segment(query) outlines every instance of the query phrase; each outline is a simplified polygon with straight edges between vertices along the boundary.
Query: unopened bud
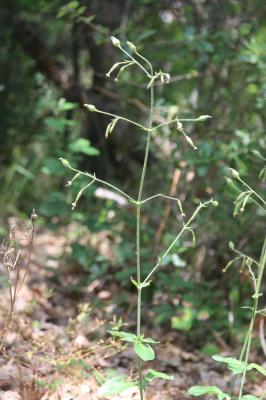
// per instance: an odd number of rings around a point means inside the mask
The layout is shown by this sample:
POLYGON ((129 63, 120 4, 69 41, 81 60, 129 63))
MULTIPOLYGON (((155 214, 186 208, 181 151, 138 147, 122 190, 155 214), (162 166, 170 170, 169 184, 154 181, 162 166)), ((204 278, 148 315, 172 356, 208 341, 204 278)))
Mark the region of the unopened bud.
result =
POLYGON ((164 74, 165 78, 165 82, 168 84, 170 81, 170 74, 168 73, 166 73, 164 74))
POLYGON ((226 182, 229 184, 233 184, 233 180, 231 178, 227 177, 225 177, 226 182))
POLYGON ((177 130, 178 130, 182 131, 183 127, 182 123, 181 122, 177 120, 177 130))
POLYGON ((199 121, 204 121, 213 117, 210 116, 208 115, 202 115, 196 119, 199 121))
POLYGON ((70 165, 70 164, 68 160, 61 158, 59 158, 59 159, 63 165, 64 167, 68 167, 69 169, 70 165))
POLYGON ((219 205, 218 201, 214 200, 212 203, 212 204, 214 207, 218 207, 219 205))
POLYGON ((253 154, 256 156, 260 157, 261 156, 260 152, 256 150, 252 150, 253 154))
POLYGON ((231 240, 229 243, 229 248, 232 250, 236 249, 235 248, 235 246, 233 242, 231 240))
POLYGON ((97 110, 97 109, 94 105, 90 104, 84 104, 84 107, 90 111, 92 112, 96 112, 97 110))
POLYGON ((127 40, 127 44, 131 51, 135 53, 136 53, 137 50, 136 47, 132 42, 128 41, 127 40))
POLYGON ((231 172, 233 178, 238 179, 239 178, 239 174, 238 171, 232 168, 230 168, 231 172))
POLYGON ((120 40, 119 40, 113 36, 112 35, 111 39, 113 46, 118 47, 120 47, 120 40))
POLYGON ((195 150, 198 148, 194 145, 194 144, 192 140, 189 136, 185 135, 185 138, 188 144, 195 150))
POLYGON ((250 267, 252 266, 252 259, 248 257, 246 260, 246 265, 250 267))

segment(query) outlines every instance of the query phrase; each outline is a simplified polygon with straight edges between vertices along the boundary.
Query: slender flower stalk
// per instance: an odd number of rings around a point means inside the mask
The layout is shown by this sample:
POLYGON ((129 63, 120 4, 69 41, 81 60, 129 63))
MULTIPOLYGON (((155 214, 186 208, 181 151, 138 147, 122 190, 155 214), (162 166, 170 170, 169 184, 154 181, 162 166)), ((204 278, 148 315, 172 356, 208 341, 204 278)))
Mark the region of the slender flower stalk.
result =
MULTIPOLYGON (((132 276, 131 280, 137 291, 137 303, 136 334, 128 333, 115 330, 110 332, 114 337, 133 343, 133 347, 137 357, 137 365, 138 373, 137 382, 132 382, 132 384, 138 384, 140 400, 144 400, 144 391, 146 386, 150 380, 148 376, 143 377, 142 368, 142 361, 152 361, 155 357, 155 353, 151 346, 157 343, 153 338, 145 338, 142 332, 142 323, 141 319, 142 311, 142 292, 144 288, 150 285, 150 279, 161 266, 163 260, 170 252, 174 247, 178 239, 186 232, 191 233, 194 241, 194 233, 191 224, 201 209, 211 204, 215 206, 219 205, 216 201, 210 200, 204 203, 200 203, 186 223, 184 222, 182 228, 165 252, 158 258, 158 262, 144 280, 142 276, 141 259, 141 214, 143 206, 152 200, 159 197, 169 200, 175 201, 182 216, 185 217, 181 201, 177 198, 158 193, 147 198, 143 198, 144 187, 148 164, 151 142, 153 133, 166 125, 177 124, 177 128, 185 137, 187 142, 195 149, 196 149, 191 139, 186 134, 183 129, 180 121, 189 122, 203 121, 210 116, 204 116, 194 119, 175 119, 156 126, 154 126, 154 88, 156 80, 161 80, 162 84, 169 84, 170 75, 161 71, 154 72, 152 64, 143 56, 138 51, 135 45, 130 42, 126 42, 132 54, 122 46, 120 40, 114 37, 110 38, 114 46, 121 50, 129 59, 115 64, 111 68, 107 74, 107 76, 118 70, 118 76, 123 72, 125 68, 129 68, 134 65, 138 66, 145 76, 148 81, 146 88, 150 94, 150 100, 148 120, 148 125, 146 126, 127 118, 100 110, 96 106, 89 104, 83 105, 91 112, 95 112, 112 117, 111 121, 108 125, 105 134, 107 139, 115 127, 118 121, 123 121, 138 128, 146 133, 146 140, 145 153, 143 162, 138 190, 138 194, 136 199, 110 183, 96 177, 95 175, 88 172, 83 172, 75 168, 65 159, 61 159, 64 166, 76 174, 68 184, 69 187, 80 176, 85 176, 90 178, 90 182, 79 191, 72 206, 74 208, 85 190, 96 182, 108 187, 121 195, 127 200, 132 203, 135 208, 136 214, 136 236, 135 240, 136 252, 136 281, 132 276)), ((172 376, 153 370, 149 370, 149 374, 153 377, 169 380, 173 379, 172 376)), ((102 394, 107 394, 103 384, 102 394)))

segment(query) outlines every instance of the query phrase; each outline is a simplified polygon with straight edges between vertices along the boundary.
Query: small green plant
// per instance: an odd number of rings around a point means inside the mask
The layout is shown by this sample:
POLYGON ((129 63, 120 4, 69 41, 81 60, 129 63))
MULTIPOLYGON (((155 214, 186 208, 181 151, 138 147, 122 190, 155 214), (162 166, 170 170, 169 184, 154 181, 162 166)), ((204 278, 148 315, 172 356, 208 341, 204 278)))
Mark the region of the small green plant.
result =
MULTIPOLYGON (((188 394, 195 396, 207 394, 212 394, 217 396, 218 400, 229 400, 237 398, 239 400, 254 400, 265 399, 264 395, 259 398, 250 394, 243 395, 247 372, 254 370, 265 376, 266 376, 266 369, 258 364, 249 362, 254 326, 256 318, 260 315, 266 316, 266 309, 259 309, 259 300, 262 295, 261 290, 261 285, 266 263, 266 235, 264 238, 260 256, 257 260, 239 250, 235 247, 234 243, 230 242, 228 247, 237 255, 226 266, 224 269, 225 272, 234 262, 241 262, 241 271, 247 269, 253 285, 252 306, 248 307, 251 311, 251 318, 239 359, 217 355, 213 356, 213 359, 218 362, 225 363, 233 375, 241 374, 241 378, 238 396, 238 398, 223 392, 217 386, 194 386, 189 389, 188 394)), ((237 170, 231 169, 232 178, 227 178, 228 183, 233 187, 238 194, 235 201, 234 216, 244 212, 245 208, 248 203, 254 203, 262 212, 266 212, 266 202, 263 197, 259 194, 241 178, 237 170)), ((259 176, 264 180, 265 166, 259 176)), ((259 153, 257 155, 265 161, 265 159, 259 153)))
POLYGON ((117 38, 111 37, 112 42, 127 58, 113 65, 107 74, 107 77, 117 71, 116 81, 125 69, 135 66, 143 73, 147 81, 147 88, 150 94, 150 106, 147 126, 122 116, 109 113, 99 109, 95 105, 85 104, 84 107, 89 111, 110 116, 111 120, 106 129, 105 134, 106 140, 110 136, 118 123, 124 122, 140 129, 146 136, 146 148, 138 190, 136 198, 124 192, 112 184, 100 179, 94 174, 87 172, 83 172, 73 167, 68 160, 60 158, 63 165, 75 174, 66 186, 71 186, 76 179, 82 176, 88 177, 91 181, 79 191, 72 205, 74 210, 84 191, 94 183, 98 183, 105 186, 121 195, 134 206, 136 213, 136 275, 130 279, 137 291, 137 303, 136 334, 113 329, 109 332, 112 336, 130 344, 137 356, 138 379, 129 381, 123 376, 113 376, 102 385, 99 395, 104 397, 113 394, 117 394, 128 387, 138 385, 141 400, 143 400, 146 386, 156 378, 172 381, 173 377, 161 372, 149 369, 145 377, 143 376, 142 363, 154 360, 155 352, 153 348, 158 342, 152 338, 147 337, 142 333, 141 316, 143 290, 150 285, 157 271, 174 248, 181 236, 187 233, 191 234, 194 242, 195 238, 192 223, 200 211, 210 205, 218 206, 217 202, 211 199, 203 203, 199 201, 196 208, 190 217, 186 218, 181 201, 177 198, 158 193, 144 199, 143 194, 144 184, 146 175, 151 141, 154 135, 164 126, 172 125, 176 127, 176 132, 182 135, 186 141, 193 149, 197 148, 183 128, 183 123, 190 122, 201 122, 209 119, 210 115, 203 115, 197 118, 189 119, 181 119, 177 116, 171 120, 155 125, 154 118, 154 107, 155 103, 154 92, 155 83, 159 80, 163 84, 169 83, 170 75, 161 71, 155 72, 152 63, 139 53, 134 43, 128 42, 123 46, 117 38), (141 266, 141 214, 142 208, 156 198, 162 198, 175 202, 183 220, 183 226, 168 247, 158 258, 156 264, 144 278, 141 266))

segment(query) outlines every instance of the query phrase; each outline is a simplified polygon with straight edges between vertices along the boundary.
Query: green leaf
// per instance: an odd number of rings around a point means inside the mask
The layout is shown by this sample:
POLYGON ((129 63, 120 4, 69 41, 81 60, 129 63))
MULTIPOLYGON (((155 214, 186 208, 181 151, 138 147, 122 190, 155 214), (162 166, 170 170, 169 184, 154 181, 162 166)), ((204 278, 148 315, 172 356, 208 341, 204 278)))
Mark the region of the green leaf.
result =
POLYGON ((183 312, 181 316, 175 316, 171 318, 171 325, 173 329, 176 329, 185 331, 189 331, 192 327, 194 318, 195 318, 195 313, 192 309, 188 308, 184 308, 183 312))
POLYGON ((245 396, 241 397, 241 400, 261 400, 257 397, 252 395, 243 395, 245 396))
POLYGON ((60 133, 61 133, 64 131, 65 127, 73 127, 75 123, 74 122, 74 121, 62 118, 48 117, 44 119, 44 123, 51 129, 60 133))
POLYGON ((118 394, 122 392, 127 388, 136 386, 136 382, 131 381, 127 381, 125 376, 117 376, 107 380, 101 387, 98 393, 99 396, 102 397, 110 396, 118 394))
POLYGON ((170 375, 151 369, 149 369, 145 378, 144 379, 144 383, 143 387, 145 388, 153 379, 157 378, 165 380, 172 380, 175 378, 171 375, 170 375))
POLYGON ((75 103, 67 102, 64 98, 60 98, 58 102, 58 110, 61 111, 66 111, 71 110, 77 108, 77 104, 75 103))
POLYGON ((57 159, 49 157, 47 158, 45 158, 43 162, 42 173, 47 174, 45 175, 63 176, 65 175, 65 171, 62 165, 62 162, 61 162, 57 159))
POLYGON ((141 341, 144 343, 148 343, 155 344, 161 343, 158 341, 153 340, 155 339, 149 338, 145 338, 141 341))
POLYGON ((138 342, 136 344, 135 342, 134 349, 135 353, 144 361, 149 361, 154 360, 155 356, 155 352, 154 351, 151 347, 150 345, 146 345, 142 343, 138 342))
POLYGON ((234 374, 238 374, 242 373, 245 369, 246 367, 245 363, 234 358, 228 357, 223 357, 219 355, 215 355, 211 357, 218 362, 226 363, 228 367, 232 372, 234 374))
POLYGON ((193 386, 188 390, 188 394, 194 396, 200 396, 206 394, 212 394, 217 396, 218 398, 218 400, 230 400, 230 396, 227 394, 221 391, 218 387, 214 386, 193 386))
POLYGON ((133 343, 137 342, 137 338, 136 335, 127 332, 119 331, 108 331, 111 335, 117 337, 121 340, 133 343))
POLYGON ((69 150, 75 153, 82 153, 91 156, 96 156, 100 154, 99 150, 91 146, 90 141, 84 138, 80 138, 69 144, 69 150))
POLYGON ((92 15, 90 16, 86 16, 88 17, 82 16, 81 15, 78 19, 78 22, 82 22, 86 24, 90 24, 95 17, 96 16, 92 15))
POLYGON ((248 371, 252 369, 255 369, 263 375, 266 376, 266 369, 263 367, 255 363, 252 363, 248 365, 247 369, 248 371))
POLYGON ((203 354, 211 356, 217 354, 218 351, 220 350, 217 345, 216 345, 212 343, 206 343, 201 349, 201 351, 203 354))

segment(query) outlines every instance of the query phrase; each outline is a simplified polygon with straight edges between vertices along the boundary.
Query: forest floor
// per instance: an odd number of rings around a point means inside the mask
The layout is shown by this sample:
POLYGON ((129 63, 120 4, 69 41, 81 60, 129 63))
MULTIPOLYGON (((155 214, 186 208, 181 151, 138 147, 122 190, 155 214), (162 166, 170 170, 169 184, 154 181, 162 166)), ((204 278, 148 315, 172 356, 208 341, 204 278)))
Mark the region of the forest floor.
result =
MULTIPOLYGON (((17 297, 15 311, 12 324, 6 336, 5 349, 0 356, 0 400, 98 400, 99 383, 109 370, 121 374, 135 376, 135 356, 131 350, 108 337, 106 331, 114 321, 113 310, 109 300, 112 296, 110 287, 102 287, 98 281, 93 282, 80 294, 71 294, 65 289, 67 284, 75 285, 75 278, 70 270, 62 268, 69 246, 69 242, 64 231, 53 232, 41 230, 36 236, 31 261, 26 279, 17 297), (91 307, 92 301, 95 305, 96 296, 103 305, 106 298, 107 306, 95 309, 91 307)), ((178 332, 168 332, 164 329, 156 329, 156 335, 161 342, 156 348, 156 361, 148 363, 149 367, 173 375, 175 380, 169 382, 155 379, 148 389, 145 400, 181 400, 190 398, 186 393, 191 385, 216 385, 225 391, 232 386, 232 377, 222 366, 193 348, 184 335, 180 336, 178 332)), ((139 400, 137 388, 126 389, 121 395, 106 398, 112 400, 139 400)), ((248 385, 250 392, 258 396, 266 392, 266 381, 254 381, 248 385)), ((0 316, 0 323, 3 327, 3 318, 8 308, 8 291, 1 293, 0 316)), ((231 348, 223 348, 229 355, 231 348)), ((237 379, 234 387, 238 386, 239 381, 237 379)), ((4 273, 3 265, 0 272, 4 273)))

